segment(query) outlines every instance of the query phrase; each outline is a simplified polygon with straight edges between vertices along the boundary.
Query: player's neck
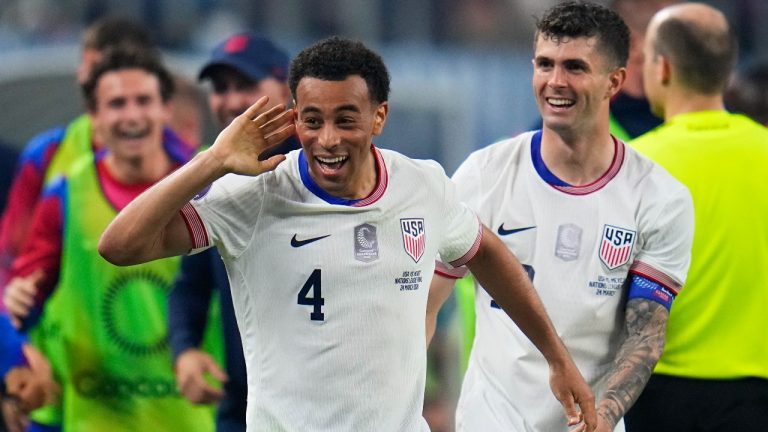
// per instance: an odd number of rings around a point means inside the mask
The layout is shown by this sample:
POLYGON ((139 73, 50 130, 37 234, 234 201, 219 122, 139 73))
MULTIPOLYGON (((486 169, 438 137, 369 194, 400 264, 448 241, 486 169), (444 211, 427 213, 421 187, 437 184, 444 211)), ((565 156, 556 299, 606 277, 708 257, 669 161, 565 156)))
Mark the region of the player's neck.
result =
POLYGON ((610 167, 614 157, 615 145, 606 125, 593 133, 563 134, 544 128, 542 132, 541 155, 542 159, 549 170, 560 179, 571 185, 580 186, 589 184, 600 178, 610 167))
POLYGON ((105 165, 111 176, 121 183, 128 185, 155 182, 161 179, 171 171, 173 164, 166 153, 163 150, 158 155, 130 158, 117 157, 113 152, 108 152, 104 157, 105 165))
POLYGON ((378 165, 373 150, 369 153, 370 159, 365 164, 365 169, 361 170, 357 181, 353 182, 353 187, 344 198, 347 199, 364 199, 371 195, 377 187, 379 174, 378 173, 378 165))
POLYGON ((681 92, 676 94, 670 95, 664 108, 664 120, 668 121, 675 116, 691 112, 721 110, 725 110, 723 99, 720 94, 709 95, 705 95, 688 92, 681 92))

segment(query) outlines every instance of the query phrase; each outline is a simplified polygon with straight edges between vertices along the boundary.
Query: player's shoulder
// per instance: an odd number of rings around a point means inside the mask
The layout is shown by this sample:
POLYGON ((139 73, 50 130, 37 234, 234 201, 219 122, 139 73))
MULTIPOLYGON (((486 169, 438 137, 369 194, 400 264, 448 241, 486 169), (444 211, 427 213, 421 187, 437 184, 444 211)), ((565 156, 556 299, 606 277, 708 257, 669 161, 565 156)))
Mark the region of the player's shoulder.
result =
POLYGON ((513 137, 501 139, 491 144, 476 150, 471 153, 458 168, 455 174, 468 175, 475 177, 482 175, 487 175, 498 176, 500 171, 506 172, 520 164, 530 152, 530 147, 531 139, 537 131, 529 131, 520 134, 513 137))
POLYGON ((625 150, 625 155, 624 168, 631 183, 635 183, 643 196, 648 196, 655 197, 660 201, 670 200, 675 201, 682 200, 691 201, 689 189, 682 183, 678 180, 662 166, 652 160, 629 145, 624 144, 625 150))
POLYGON ((27 143, 22 151, 19 160, 20 164, 32 163, 39 167, 43 165, 47 156, 58 148, 66 133, 66 126, 60 125, 41 132, 33 136, 27 143))
POLYGON ((512 137, 509 137, 498 140, 482 148, 473 151, 468 158, 485 159, 494 159, 516 157, 521 154, 530 149, 530 145, 531 139, 537 131, 527 131, 512 137))
POLYGON ((421 178, 439 178, 437 179, 447 178, 445 171, 441 164, 434 160, 428 159, 414 159, 393 150, 377 148, 383 160, 385 166, 389 172, 390 176, 415 176, 421 178))

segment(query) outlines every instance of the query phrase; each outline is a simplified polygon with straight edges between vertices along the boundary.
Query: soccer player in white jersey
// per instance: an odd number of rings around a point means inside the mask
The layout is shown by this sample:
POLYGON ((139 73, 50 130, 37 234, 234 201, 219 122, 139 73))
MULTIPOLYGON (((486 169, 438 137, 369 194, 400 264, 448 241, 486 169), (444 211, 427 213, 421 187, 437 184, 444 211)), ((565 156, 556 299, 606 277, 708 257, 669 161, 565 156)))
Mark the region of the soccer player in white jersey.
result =
POLYGON ((423 431, 429 429, 421 416, 425 375, 425 315, 428 290, 437 254, 456 266, 466 263, 549 361, 552 387, 572 424, 585 431, 595 427, 594 397, 562 344, 518 261, 466 206, 457 201, 452 183, 435 162, 415 161, 372 145, 372 139, 382 131, 388 112, 389 75, 380 57, 359 43, 332 37, 303 50, 292 63, 289 82, 296 106, 292 112, 277 107, 257 116, 267 99, 259 100, 220 134, 213 146, 126 208, 103 233, 99 250, 110 262, 126 265, 217 245, 227 267, 248 370, 248 431, 423 431), (303 149, 263 160, 258 156, 296 130, 303 149), (209 190, 197 194, 216 179, 209 190))
MULTIPOLYGON (((537 24, 533 65, 533 86, 544 129, 525 133, 472 153, 453 176, 459 198, 475 210, 484 224, 496 230, 504 243, 521 261, 563 340, 597 398, 598 430, 602 432, 623 429, 622 416, 638 397, 662 351, 667 319, 672 300, 683 284, 688 270, 693 229, 693 209, 689 191, 661 168, 609 134, 609 102, 624 82, 629 38, 627 27, 613 11, 595 4, 568 2, 551 8, 537 24)), ((543 358, 499 309, 491 294, 476 288, 476 334, 455 417, 458 431, 567 431, 566 423, 554 399, 547 395, 547 367, 543 358)), ((457 272, 438 269, 430 295, 428 316, 432 320, 442 302, 450 293, 457 272)))

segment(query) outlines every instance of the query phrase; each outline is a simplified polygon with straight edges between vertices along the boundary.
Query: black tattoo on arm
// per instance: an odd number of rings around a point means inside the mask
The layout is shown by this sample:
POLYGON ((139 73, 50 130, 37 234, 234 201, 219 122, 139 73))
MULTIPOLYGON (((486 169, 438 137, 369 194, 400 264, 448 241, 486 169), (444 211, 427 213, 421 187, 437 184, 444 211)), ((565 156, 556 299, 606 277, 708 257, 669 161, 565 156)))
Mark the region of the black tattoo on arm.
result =
POLYGON ((606 389, 598 405, 598 414, 610 425, 614 426, 618 421, 634 403, 641 393, 662 353, 664 346, 665 331, 669 313, 667 309, 659 303, 645 299, 632 299, 627 304, 625 322, 626 337, 616 356, 613 369, 609 373, 606 380, 606 389))

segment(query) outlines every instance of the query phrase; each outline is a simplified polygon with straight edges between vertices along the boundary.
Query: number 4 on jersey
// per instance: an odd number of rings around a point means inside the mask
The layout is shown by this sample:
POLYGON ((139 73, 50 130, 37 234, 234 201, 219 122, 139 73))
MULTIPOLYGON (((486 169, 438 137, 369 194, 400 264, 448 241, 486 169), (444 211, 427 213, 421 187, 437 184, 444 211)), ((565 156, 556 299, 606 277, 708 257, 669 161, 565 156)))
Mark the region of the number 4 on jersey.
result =
POLYGON ((313 306, 313 310, 310 315, 310 319, 316 321, 324 321, 324 314, 322 311, 322 307, 324 304, 324 298, 322 297, 321 286, 321 269, 315 269, 305 283, 299 292, 297 301, 299 305, 313 306), (312 297, 308 297, 311 289, 312 293, 312 297))

